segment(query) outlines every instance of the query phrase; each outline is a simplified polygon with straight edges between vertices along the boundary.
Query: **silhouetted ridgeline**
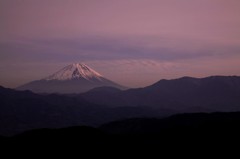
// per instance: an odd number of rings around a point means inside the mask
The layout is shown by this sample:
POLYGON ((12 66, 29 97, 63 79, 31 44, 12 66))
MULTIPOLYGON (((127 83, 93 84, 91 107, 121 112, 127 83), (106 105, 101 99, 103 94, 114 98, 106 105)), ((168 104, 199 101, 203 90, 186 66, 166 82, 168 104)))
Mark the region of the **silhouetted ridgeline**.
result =
POLYGON ((161 119, 153 118, 141 118, 129 119, 121 121, 112 122, 101 126, 100 129, 111 134, 143 134, 141 135, 148 134, 160 134, 165 132, 175 134, 173 133, 178 132, 176 134, 182 133, 190 135, 193 134, 211 135, 217 136, 218 134, 229 133, 233 134, 240 132, 240 112, 222 113, 203 113, 181 114, 175 115, 165 118, 161 119))
POLYGON ((147 107, 127 107, 109 108, 108 106, 93 104, 85 100, 80 97, 73 97, 65 95, 59 95, 55 94, 43 95, 35 94, 29 91, 17 91, 0 87, 0 135, 13 135, 27 130, 43 128, 59 128, 66 127, 83 125, 94 126, 98 126, 102 124, 107 122, 129 118, 140 117, 150 117, 155 116, 155 117, 168 115, 172 111, 165 109, 160 109, 158 110, 147 107))
POLYGON ((144 147, 148 145, 157 145, 180 144, 181 142, 194 144, 203 143, 216 144, 220 142, 238 142, 240 138, 240 112, 236 112, 232 113, 212 113, 208 114, 202 113, 176 115, 166 118, 161 119, 153 118, 139 118, 113 122, 103 125, 97 129, 88 127, 73 127, 61 129, 47 129, 33 130, 5 139, 6 141, 13 142, 18 142, 23 141, 26 143, 30 143, 35 144, 45 142, 43 143, 55 144, 63 142, 72 143, 80 143, 87 146, 95 146, 99 145, 109 147, 122 145, 129 146, 135 146, 144 147))
POLYGON ((182 143, 186 143, 189 145, 195 145, 199 143, 210 145, 222 145, 226 141, 228 146, 231 142, 239 143, 240 125, 240 113, 214 113, 206 114, 202 113, 192 114, 183 114, 166 117, 172 114, 187 112, 213 112, 224 111, 229 112, 240 111, 240 78, 235 76, 228 77, 217 76, 201 79, 186 77, 174 80, 162 80, 151 86, 139 89, 132 89, 124 91, 111 88, 97 88, 86 93, 75 95, 69 95, 47 94, 43 95, 35 94, 29 91, 17 91, 0 87, 0 135, 5 136, 17 135, 13 137, 0 137, 1 142, 12 143, 35 145, 39 143, 44 143, 49 147, 57 145, 68 145, 74 143, 81 147, 109 148, 120 147, 119 145, 123 145, 130 148, 135 147, 146 147, 150 145, 156 145, 166 147, 182 147, 182 143), (86 125, 90 127, 72 127, 86 125))
POLYGON ((48 94, 43 95, 35 94, 29 91, 18 91, 1 87, 0 88, 0 135, 13 135, 28 130, 42 128, 58 128, 83 125, 92 126, 98 126, 105 123, 113 121, 131 118, 156 117, 165 117, 173 114, 191 112, 222 112, 240 111, 240 77, 236 76, 213 76, 205 78, 195 78, 187 77, 171 80, 162 80, 148 87, 136 89, 131 89, 124 91, 109 87, 97 88, 83 94, 68 95, 48 94))
POLYGON ((93 91, 87 92, 79 96, 88 101, 99 104, 103 104, 111 107, 122 106, 137 106, 142 105, 150 107, 159 108, 165 108, 173 110, 179 113, 190 112, 205 112, 228 111, 240 111, 240 77, 236 76, 210 76, 212 77, 200 78, 185 77, 171 80, 162 80, 150 86, 143 88, 134 89, 130 89, 125 91, 107 91, 103 90, 93 91))

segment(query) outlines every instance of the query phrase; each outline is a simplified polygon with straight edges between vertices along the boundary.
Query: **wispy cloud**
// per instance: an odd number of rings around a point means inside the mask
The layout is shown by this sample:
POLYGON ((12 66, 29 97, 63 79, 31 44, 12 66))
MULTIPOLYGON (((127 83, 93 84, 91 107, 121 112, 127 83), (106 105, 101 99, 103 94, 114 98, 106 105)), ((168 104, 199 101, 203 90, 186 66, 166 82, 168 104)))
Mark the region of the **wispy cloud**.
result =
POLYGON ((72 61, 77 59, 82 61, 87 60, 106 60, 129 59, 155 59, 169 61, 173 61, 185 59, 194 59, 204 57, 219 57, 239 54, 240 50, 240 46, 231 44, 231 45, 214 44, 204 42, 199 40, 173 39, 161 37, 99 37, 94 37, 90 36, 76 39, 30 39, 8 43, 0 43, 0 51, 2 52, 0 56, 2 61, 13 60, 21 60, 42 61, 46 60, 51 61, 72 61), (11 58, 17 55, 18 59, 11 58))
POLYGON ((112 79, 129 86, 143 86, 149 84, 162 78, 172 78, 186 75, 199 76, 203 76, 213 74, 235 74, 239 75, 240 61, 239 55, 240 53, 240 11, 239 9, 240 1, 234 0, 147 0, 125 0, 117 1, 107 0, 101 1, 95 0, 87 1, 73 0, 69 1, 65 0, 48 0, 34 1, 30 0, 18 1, 1 0, 0 3, 0 29, 0 84, 13 87, 19 84, 43 77, 72 62, 85 62, 101 73, 112 79))

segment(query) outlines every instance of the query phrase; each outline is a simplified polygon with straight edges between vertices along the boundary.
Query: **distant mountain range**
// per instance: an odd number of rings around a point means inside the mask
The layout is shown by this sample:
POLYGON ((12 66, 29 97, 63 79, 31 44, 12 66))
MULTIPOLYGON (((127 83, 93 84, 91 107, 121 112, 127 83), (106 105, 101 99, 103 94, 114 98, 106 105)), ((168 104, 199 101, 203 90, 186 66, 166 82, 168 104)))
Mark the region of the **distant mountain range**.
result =
POLYGON ((90 91, 86 93, 78 95, 88 101, 95 103, 102 104, 113 107, 122 106, 146 106, 165 109, 170 109, 181 112, 203 112, 226 111, 240 111, 240 77, 236 76, 210 76, 212 77, 200 78, 185 77, 171 80, 162 80, 150 86, 144 88, 132 89, 122 91, 114 89, 110 90, 105 88, 90 91))
POLYGON ((63 68, 57 72, 43 79, 34 81, 31 82, 18 87, 17 90, 30 90, 36 93, 58 93, 62 94, 71 93, 79 93, 88 91, 94 88, 104 86, 108 86, 115 87, 121 89, 126 89, 126 87, 120 85, 107 79, 97 72, 85 64, 81 63, 76 63, 67 66, 63 68))
MULTIPOLYGON (((40 128, 56 128, 83 125, 95 126, 112 121, 130 118, 141 117, 161 117, 168 116, 172 114, 192 112, 216 112, 220 111, 225 112, 236 111, 240 111, 240 77, 236 76, 213 76, 204 78, 195 78, 187 77, 171 80, 162 80, 150 86, 143 88, 125 90, 121 90, 111 87, 101 87, 95 88, 85 93, 77 94, 67 94, 63 95, 53 94, 36 94, 29 91, 17 91, 0 87, 0 134, 15 134, 26 130, 40 128)), ((52 76, 50 79, 56 76, 52 76)))
POLYGON ((51 94, 49 95, 41 95, 33 93, 29 91, 18 91, 1 87, 0 88, 0 135, 11 135, 19 133, 28 130, 42 128, 57 128, 82 125, 95 126, 108 122, 118 120, 130 118, 141 117, 150 117, 154 116, 156 117, 169 115, 170 110, 160 110, 156 111, 149 107, 125 107, 111 108, 107 106, 103 105, 93 104, 87 101, 80 97, 76 97, 64 95, 51 94))

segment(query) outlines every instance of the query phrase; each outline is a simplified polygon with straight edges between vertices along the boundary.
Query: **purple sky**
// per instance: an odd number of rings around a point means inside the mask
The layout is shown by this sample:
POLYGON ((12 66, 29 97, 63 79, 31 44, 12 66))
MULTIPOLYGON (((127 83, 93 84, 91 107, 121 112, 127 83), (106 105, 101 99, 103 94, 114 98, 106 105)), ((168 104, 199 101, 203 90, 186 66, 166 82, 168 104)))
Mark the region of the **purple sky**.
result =
POLYGON ((63 67, 74 62, 83 62, 90 66, 108 78, 121 84, 130 87, 140 87, 145 86, 164 78, 168 79, 186 76, 202 77, 212 75, 240 75, 240 0, 0 0, 0 85, 8 87, 15 87, 30 81, 43 78, 63 67))

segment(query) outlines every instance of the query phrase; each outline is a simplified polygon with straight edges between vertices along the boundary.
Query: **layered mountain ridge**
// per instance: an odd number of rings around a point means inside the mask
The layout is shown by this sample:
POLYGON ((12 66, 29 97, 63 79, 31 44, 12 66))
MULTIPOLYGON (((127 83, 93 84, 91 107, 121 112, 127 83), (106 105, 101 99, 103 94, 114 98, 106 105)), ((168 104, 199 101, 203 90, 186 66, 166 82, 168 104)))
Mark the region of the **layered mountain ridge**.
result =
POLYGON ((81 95, 85 100, 90 101, 94 103, 107 105, 112 107, 123 106, 138 106, 138 105, 154 107, 159 108, 166 108, 176 110, 183 112, 203 112, 226 111, 240 111, 240 76, 209 76, 211 77, 202 78, 184 77, 176 79, 168 80, 161 80, 151 85, 144 88, 131 89, 123 91, 114 92, 108 91, 88 92, 81 95))
MULTIPOLYGON (((122 91, 116 88, 108 87, 95 88, 85 93, 73 95, 63 95, 53 94, 47 95, 35 94, 29 91, 17 91, 0 87, 0 134, 12 134, 30 129, 41 128, 56 128, 80 125, 88 125, 93 126, 116 120, 138 117, 161 117, 179 113, 208 112, 231 112, 240 111, 240 76, 212 76, 204 78, 196 78, 186 77, 170 80, 161 80, 154 84, 144 88, 132 89, 122 91)), ((62 82, 70 81, 70 82, 82 80, 89 81, 81 77, 70 80, 45 80, 45 82, 55 83, 55 81, 62 82)))

